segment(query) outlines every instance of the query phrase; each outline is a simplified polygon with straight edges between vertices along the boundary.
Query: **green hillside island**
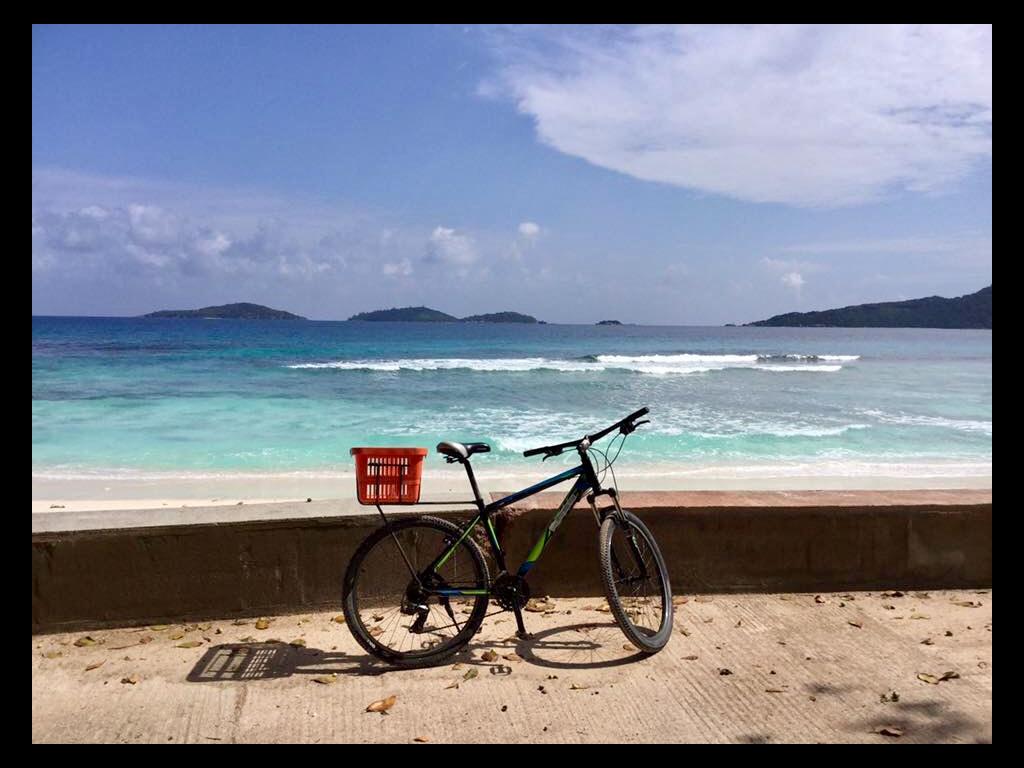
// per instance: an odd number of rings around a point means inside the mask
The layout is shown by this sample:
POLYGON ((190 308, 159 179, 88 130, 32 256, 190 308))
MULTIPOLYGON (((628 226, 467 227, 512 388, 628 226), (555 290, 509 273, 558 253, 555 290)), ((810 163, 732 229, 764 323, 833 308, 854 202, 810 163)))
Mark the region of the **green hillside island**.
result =
POLYGON ((147 318, 182 318, 205 319, 288 320, 306 320, 307 318, 291 313, 252 303, 234 303, 225 305, 213 306, 192 310, 165 310, 149 313, 141 316, 147 318))
POLYGON ((474 322, 497 323, 538 323, 535 317, 514 312, 502 312, 469 316, 461 319, 440 311, 421 306, 417 307, 396 308, 359 313, 349 318, 350 321, 395 322, 474 322))
POLYGON ((954 298, 946 298, 935 296, 905 301, 864 304, 823 311, 781 314, 762 321, 745 324, 749 326, 800 327, 899 327, 965 329, 992 329, 992 289, 991 285, 975 293, 954 298))

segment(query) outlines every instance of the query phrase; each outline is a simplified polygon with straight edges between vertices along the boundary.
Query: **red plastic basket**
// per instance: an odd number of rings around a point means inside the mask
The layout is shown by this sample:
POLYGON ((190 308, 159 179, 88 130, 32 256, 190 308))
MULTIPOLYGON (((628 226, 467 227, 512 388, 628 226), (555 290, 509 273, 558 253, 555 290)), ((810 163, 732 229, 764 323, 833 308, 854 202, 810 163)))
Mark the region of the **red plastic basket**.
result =
POLYGON ((426 448, 395 448, 355 447, 350 450, 356 461, 357 496, 359 503, 366 505, 385 504, 415 504, 419 501, 423 461, 428 452, 426 448))

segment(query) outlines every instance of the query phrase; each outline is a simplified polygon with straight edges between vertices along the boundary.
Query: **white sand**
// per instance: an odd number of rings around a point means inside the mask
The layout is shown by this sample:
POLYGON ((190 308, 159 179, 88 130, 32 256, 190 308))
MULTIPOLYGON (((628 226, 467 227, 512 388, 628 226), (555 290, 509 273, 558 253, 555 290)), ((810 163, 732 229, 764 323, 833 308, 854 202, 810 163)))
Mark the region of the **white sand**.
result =
MULTIPOLYGON (((355 499, 354 474, 340 472, 330 473, 257 474, 228 476, 151 475, 142 477, 91 477, 57 478, 33 475, 32 513, 72 511, 190 507, 334 499, 355 499)), ((971 468, 966 472, 961 465, 920 465, 919 469, 902 465, 886 475, 884 465, 866 465, 856 474, 841 474, 841 468, 825 463, 816 468, 803 465, 768 467, 738 467, 720 466, 619 468, 618 485, 622 490, 898 490, 966 488, 981 489, 992 488, 991 468, 971 468)), ((478 480, 483 492, 511 491, 526 487, 563 470, 550 464, 528 472, 502 472, 495 469, 477 469, 478 480)), ((421 498, 472 498, 463 471, 428 469, 424 478, 421 498)), ((611 474, 605 477, 605 485, 611 485, 611 474)), ((568 488, 567 482, 551 490, 568 488)))

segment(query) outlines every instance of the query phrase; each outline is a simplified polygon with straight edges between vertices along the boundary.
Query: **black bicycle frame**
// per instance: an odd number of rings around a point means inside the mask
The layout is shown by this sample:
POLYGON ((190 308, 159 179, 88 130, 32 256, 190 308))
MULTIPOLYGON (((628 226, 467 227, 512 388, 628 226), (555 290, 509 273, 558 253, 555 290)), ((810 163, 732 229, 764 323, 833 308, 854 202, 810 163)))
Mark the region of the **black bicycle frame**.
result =
MULTIPOLYGON (((584 446, 579 452, 581 459, 580 465, 488 504, 482 498, 471 466, 467 460, 459 461, 465 466, 478 510, 477 515, 462 529, 460 537, 419 574, 414 574, 419 581, 421 576, 439 568, 454 554, 460 544, 480 523, 484 523, 495 558, 501 572, 507 572, 506 562, 491 519, 493 513, 516 502, 571 479, 577 479, 564 498, 553 518, 516 572, 516 576, 523 577, 534 567, 555 531, 572 508, 590 491, 589 500, 598 523, 603 522, 593 500, 600 494, 612 495, 618 510, 618 501, 613 491, 602 491, 596 473, 584 446)), ((420 583, 424 593, 447 597, 464 595, 469 596, 490 594, 486 589, 461 589, 446 587, 430 587, 420 583)))

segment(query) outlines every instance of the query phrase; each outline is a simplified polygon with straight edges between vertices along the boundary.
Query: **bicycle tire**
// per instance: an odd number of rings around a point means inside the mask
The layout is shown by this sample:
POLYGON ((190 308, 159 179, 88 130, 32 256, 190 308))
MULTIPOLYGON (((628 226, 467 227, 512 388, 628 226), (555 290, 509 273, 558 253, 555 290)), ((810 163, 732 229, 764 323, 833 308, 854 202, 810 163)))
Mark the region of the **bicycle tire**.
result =
MULTIPOLYGON (((362 542, 350 561, 343 580, 343 610, 350 632, 362 648, 375 657, 389 664, 404 668, 424 667, 439 664, 467 645, 482 624, 489 603, 490 578, 485 558, 477 543, 468 535, 462 539, 456 552, 444 567, 454 562, 457 566, 460 554, 466 556, 471 566, 471 584, 473 588, 486 590, 486 594, 464 597, 473 601, 473 607, 461 628, 453 618, 458 632, 436 646, 406 651, 397 650, 383 641, 387 632, 382 630, 374 634, 371 630, 390 625, 372 615, 369 625, 361 611, 373 612, 363 598, 373 588, 367 580, 376 579, 400 584, 404 578, 411 586, 412 580, 405 562, 400 560, 392 536, 411 540, 418 548, 416 532, 433 532, 438 547, 427 543, 422 558, 414 548, 409 547, 406 556, 411 556, 414 566, 431 562, 451 543, 462 537, 462 530, 447 520, 429 516, 422 516, 394 522, 375 531, 362 542), (402 570, 397 574, 367 574, 367 560, 377 552, 387 552, 389 541, 394 565, 402 570)), ((411 629, 399 623, 404 619, 399 618, 391 635, 397 634, 404 639, 399 630, 404 626, 408 634, 413 634, 411 629)), ((382 586, 378 591, 394 595, 394 591, 382 586)), ((398 614, 407 616, 398 607, 398 614)))
POLYGON ((599 539, 600 569, 609 606, 617 624, 630 642, 643 654, 657 653, 666 645, 671 635, 673 616, 671 588, 667 567, 651 532, 639 518, 630 512, 623 510, 620 516, 612 514, 605 518, 601 526, 599 539), (655 580, 651 582, 661 594, 651 595, 644 589, 642 596, 635 593, 623 596, 621 586, 628 581, 646 585, 650 579, 637 582, 638 577, 625 578, 620 560, 635 564, 636 556, 629 544, 627 535, 630 531, 639 536, 637 550, 644 549, 650 556, 641 558, 647 568, 654 571, 655 580), (659 625, 656 629, 638 625, 634 619, 648 612, 647 605, 657 609, 656 601, 661 598, 659 625))

